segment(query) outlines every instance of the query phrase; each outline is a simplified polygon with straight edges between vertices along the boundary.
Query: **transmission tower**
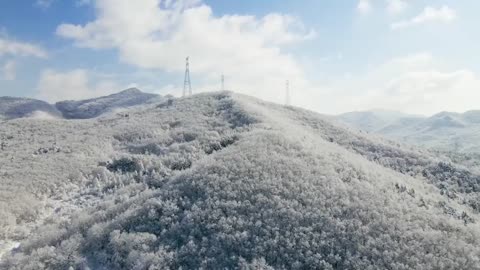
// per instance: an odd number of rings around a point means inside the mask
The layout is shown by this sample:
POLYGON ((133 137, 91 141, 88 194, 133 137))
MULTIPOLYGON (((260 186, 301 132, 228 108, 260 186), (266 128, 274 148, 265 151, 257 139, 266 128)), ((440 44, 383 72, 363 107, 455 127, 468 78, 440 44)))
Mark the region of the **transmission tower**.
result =
POLYGON ((223 74, 221 76, 221 91, 225 91, 225 78, 223 74))
POLYGON ((190 77, 189 61, 189 57, 187 57, 186 60, 186 68, 184 82, 183 95, 184 97, 188 95, 192 95, 192 91, 190 77))
POLYGON ((286 82, 285 102, 286 107, 291 105, 290 96, 290 84, 288 80, 286 82))

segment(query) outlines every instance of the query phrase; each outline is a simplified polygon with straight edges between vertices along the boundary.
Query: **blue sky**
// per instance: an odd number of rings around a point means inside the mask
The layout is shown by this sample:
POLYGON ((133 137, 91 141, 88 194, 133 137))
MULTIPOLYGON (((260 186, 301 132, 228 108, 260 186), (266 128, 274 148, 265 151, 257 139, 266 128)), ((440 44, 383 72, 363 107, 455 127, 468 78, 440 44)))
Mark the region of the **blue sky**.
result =
POLYGON ((183 81, 184 58, 188 55, 191 59, 193 88, 195 92, 219 90, 220 75, 225 73, 227 89, 280 103, 284 102, 284 81, 290 80, 293 104, 324 113, 338 113, 347 111, 383 108, 422 114, 432 114, 439 111, 463 111, 480 108, 475 101, 480 97, 480 56, 477 52, 478 22, 476 11, 480 8, 479 1, 448 1, 368 0, 322 1, 317 0, 295 1, 266 0, 262 1, 138 0, 20 0, 0 2, 0 95, 36 97, 52 102, 67 99, 77 99, 109 94, 133 86, 148 92, 180 95, 183 81))

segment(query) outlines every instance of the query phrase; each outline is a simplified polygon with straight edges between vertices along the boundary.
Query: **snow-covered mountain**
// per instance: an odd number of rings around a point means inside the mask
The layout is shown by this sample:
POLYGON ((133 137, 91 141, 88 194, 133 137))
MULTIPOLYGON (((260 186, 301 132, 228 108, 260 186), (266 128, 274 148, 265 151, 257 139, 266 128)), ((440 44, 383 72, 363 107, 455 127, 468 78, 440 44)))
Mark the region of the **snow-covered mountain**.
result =
POLYGON ((38 100, 26 98, 8 97, 0 97, 0 119, 13 119, 26 117, 41 118, 47 118, 84 119, 94 118, 106 113, 116 111, 138 105, 147 104, 154 102, 159 102, 168 99, 155 94, 145 93, 135 88, 131 88, 109 96, 77 101, 62 101, 52 105, 46 102, 38 100))
POLYGON ((413 116, 399 113, 392 117, 387 117, 376 112, 370 112, 354 112, 340 115, 335 118, 353 127, 366 131, 383 135, 398 140, 429 147, 435 149, 446 151, 453 151, 463 153, 480 153, 480 111, 469 111, 462 114, 449 112, 442 112, 429 117, 413 116))
POLYGON ((63 101, 55 104, 56 107, 66 119, 87 119, 96 117, 104 113, 118 109, 139 105, 147 103, 153 99, 159 98, 157 94, 144 93, 134 87, 121 92, 107 96, 85 100, 77 101, 63 101))
POLYGON ((7 97, 0 97, 0 119, 11 119, 27 117, 34 117, 37 115, 47 115, 51 117, 60 117, 60 112, 53 106, 43 101, 32 99, 27 98, 7 97))
POLYGON ((421 118, 420 116, 410 115, 404 114, 400 112, 395 111, 381 110, 374 110, 370 111, 362 111, 350 112, 342 114, 336 117, 343 122, 366 131, 370 131, 374 132, 398 120, 411 119, 411 121, 420 120, 421 118))
POLYGON ((280 106, 237 94, 222 92, 156 102, 131 108, 128 113, 113 113, 82 121, 20 119, 3 122, 0 131, 0 234, 5 252, 0 265, 2 269, 333 269, 480 269, 480 172, 473 167, 468 168, 439 155, 347 128, 328 117, 297 108, 280 106))

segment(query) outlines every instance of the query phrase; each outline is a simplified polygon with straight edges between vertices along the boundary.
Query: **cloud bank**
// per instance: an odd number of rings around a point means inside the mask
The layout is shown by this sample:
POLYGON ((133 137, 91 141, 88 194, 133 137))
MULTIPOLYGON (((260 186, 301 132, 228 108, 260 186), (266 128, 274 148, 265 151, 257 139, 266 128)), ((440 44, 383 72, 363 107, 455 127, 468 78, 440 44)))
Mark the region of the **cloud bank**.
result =
MULTIPOLYGON (((271 13, 261 17, 234 14, 218 16, 203 2, 194 0, 174 1, 144 0, 140 1, 114 0, 91 0, 96 16, 94 20, 80 25, 66 23, 58 26, 56 34, 72 41, 76 46, 96 50, 115 50, 123 62, 143 70, 172 73, 179 78, 177 85, 169 83, 167 92, 180 95, 185 56, 190 56, 194 88, 195 92, 219 90, 220 75, 224 73, 228 89, 280 103, 284 102, 285 81, 290 79, 292 101, 296 105, 327 113, 333 113, 382 107, 415 113, 428 114, 443 110, 463 110, 476 107, 472 102, 478 96, 474 90, 480 86, 478 75, 467 69, 444 68, 428 53, 414 54, 390 60, 376 67, 370 67, 362 73, 326 82, 308 80, 302 67, 294 56, 288 53, 288 47, 315 37, 315 32, 302 24, 298 18, 287 14, 271 13)), ((91 79, 85 69, 62 73, 49 70, 44 73, 38 87, 40 95, 52 100, 82 98, 104 94, 119 90, 113 82, 96 81, 91 79)), ((456 12, 446 6, 439 8, 426 7, 421 14, 391 27, 397 29, 430 22, 450 22, 456 18, 456 12)), ((402 0, 383 0, 386 13, 399 14, 409 7, 409 2, 402 0)), ((360 12, 369 12, 373 7, 369 0, 360 0, 357 7, 360 12)))
MULTIPOLYGON (((302 69, 292 56, 282 51, 285 46, 304 41, 315 37, 315 32, 305 27, 296 17, 272 12, 261 18, 247 15, 232 15, 216 16, 210 7, 199 1, 169 1, 147 0, 140 1, 114 0, 95 0, 96 19, 83 25, 63 24, 58 27, 56 32, 60 36, 74 41, 77 46, 94 49, 116 49, 122 61, 131 65, 145 69, 156 69, 168 72, 183 72, 185 57, 190 56, 193 75, 202 80, 202 85, 197 87, 197 91, 203 88, 211 90, 211 85, 216 85, 222 73, 231 78, 230 84, 235 86, 238 92, 242 89, 254 89, 251 93, 258 92, 259 89, 278 89, 286 79, 301 81, 305 85, 306 80, 302 69)), ((277 90, 265 90, 264 98, 274 98, 277 90)))
POLYGON ((48 54, 44 49, 39 46, 29 43, 16 41, 5 37, 0 36, 0 57, 5 55, 18 56, 31 56, 39 58, 46 58, 48 54))
POLYGON ((372 68, 365 73, 351 78, 347 81, 337 83, 333 86, 336 94, 345 98, 339 98, 340 102, 335 104, 338 112, 360 110, 368 110, 374 108, 383 108, 413 113, 430 115, 442 111, 455 111, 462 112, 466 110, 478 109, 478 99, 480 99, 480 76, 470 69, 454 69, 443 66, 441 61, 428 53, 419 53, 389 60, 379 66, 372 68))

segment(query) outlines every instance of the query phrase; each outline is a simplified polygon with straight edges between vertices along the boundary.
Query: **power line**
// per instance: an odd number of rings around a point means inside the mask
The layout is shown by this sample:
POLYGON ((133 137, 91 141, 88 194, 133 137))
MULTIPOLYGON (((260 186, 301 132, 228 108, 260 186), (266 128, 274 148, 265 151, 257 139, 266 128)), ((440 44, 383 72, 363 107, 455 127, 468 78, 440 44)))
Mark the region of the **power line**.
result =
POLYGON ((189 57, 187 57, 186 60, 186 68, 184 82, 183 95, 184 97, 188 95, 192 95, 191 81, 190 78, 189 60, 189 57), (187 91, 188 89, 188 93, 187 91))

